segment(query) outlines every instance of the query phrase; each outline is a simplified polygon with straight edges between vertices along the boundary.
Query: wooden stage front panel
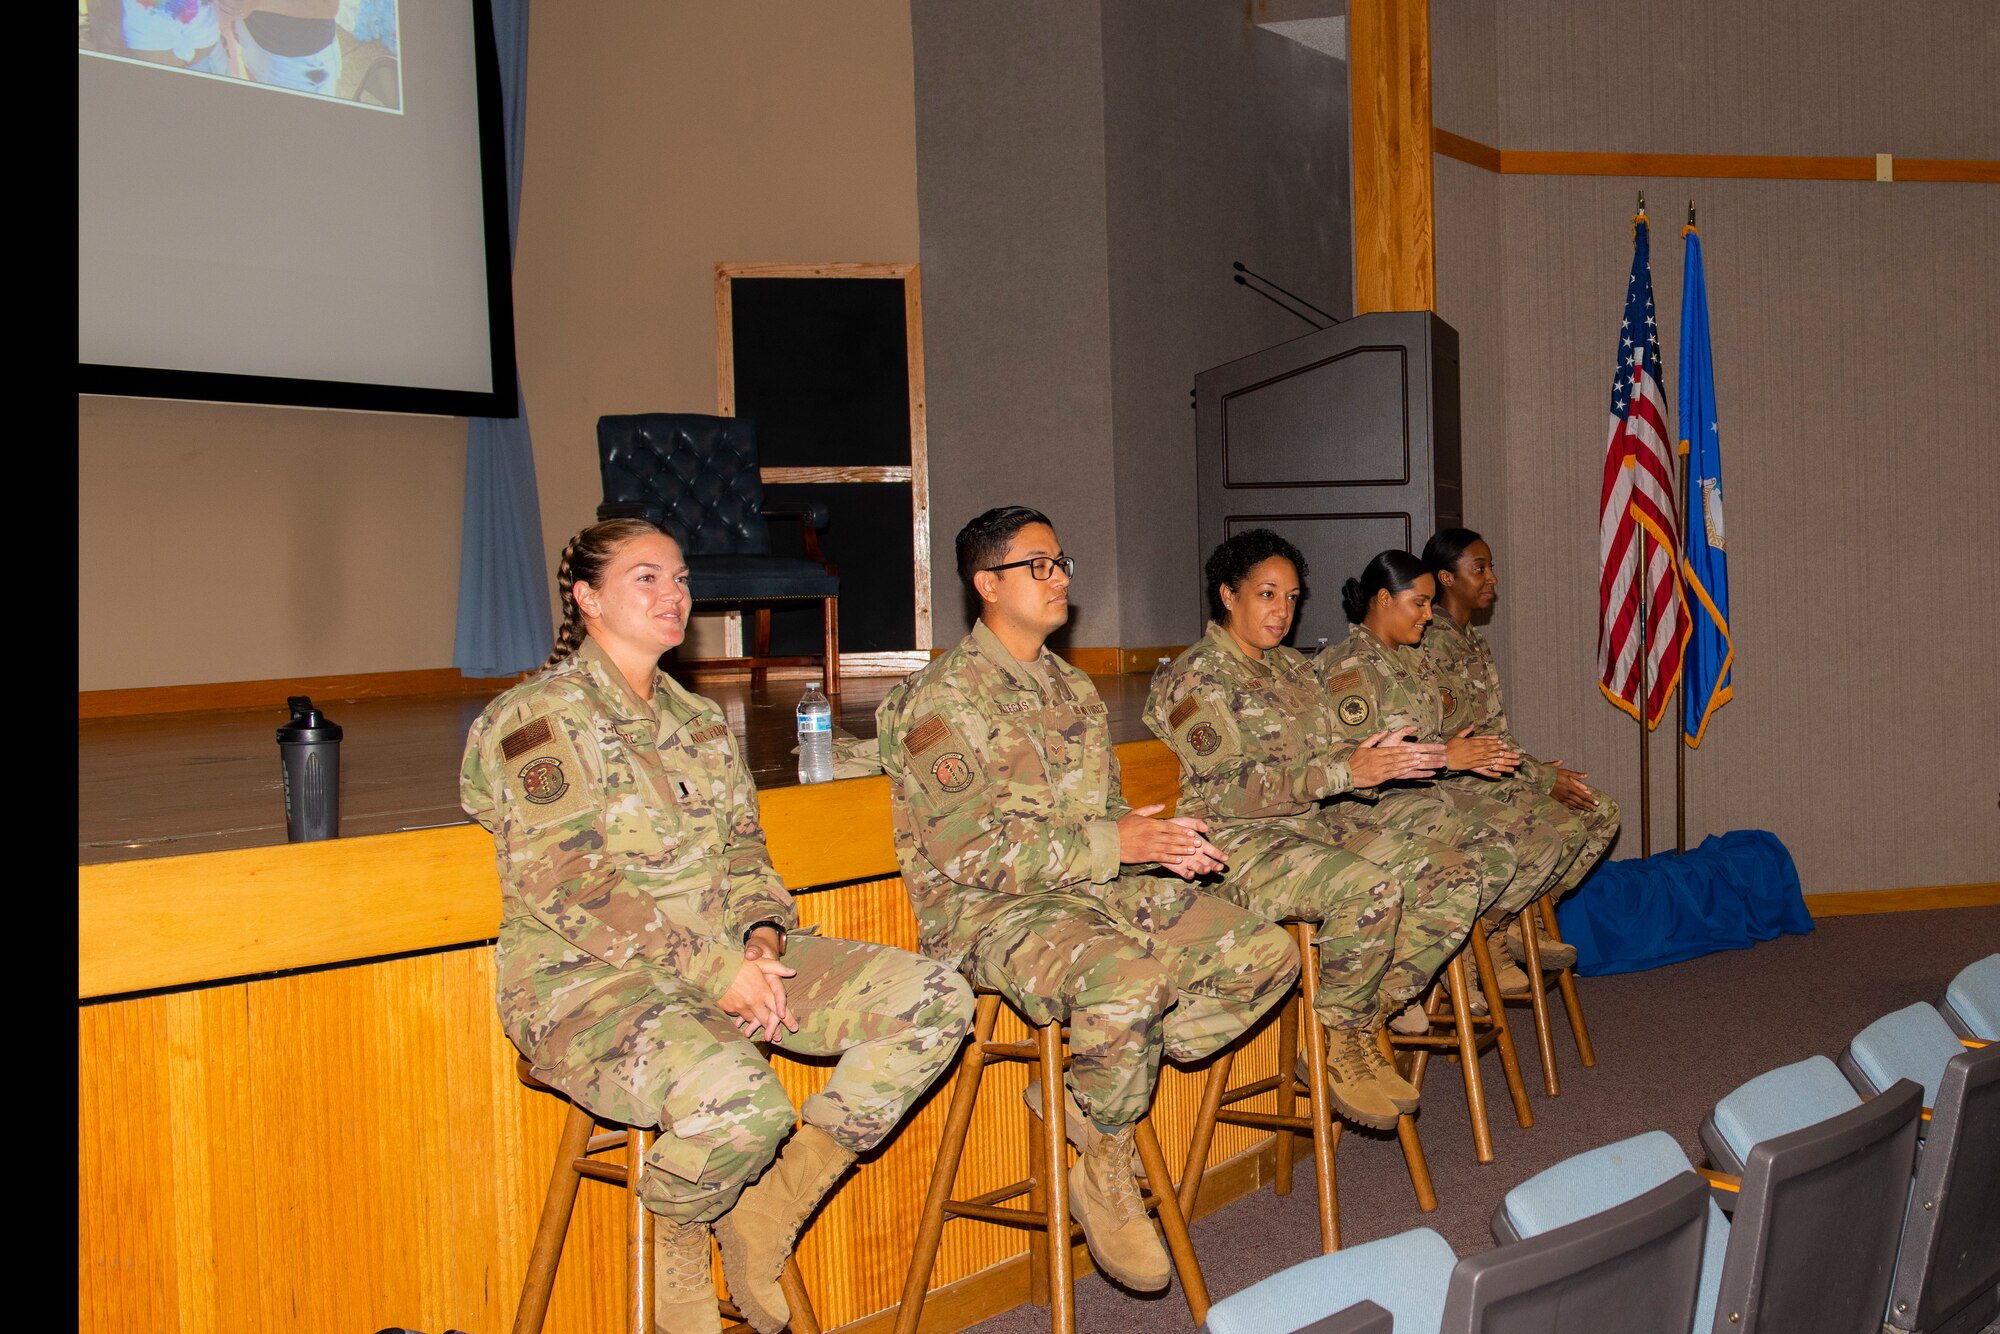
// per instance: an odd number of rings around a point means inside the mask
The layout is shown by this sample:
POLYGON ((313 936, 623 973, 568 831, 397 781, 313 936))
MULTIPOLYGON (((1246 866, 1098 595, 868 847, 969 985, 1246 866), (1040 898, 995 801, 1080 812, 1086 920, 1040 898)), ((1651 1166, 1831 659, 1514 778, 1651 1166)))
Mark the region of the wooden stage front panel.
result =
MULTIPOLYGON (((344 1334, 388 1327, 498 1331, 509 1326, 564 1110, 556 1097, 523 1089, 494 1013, 490 936, 498 923, 491 841, 474 827, 81 868, 79 1043, 79 1330, 344 1334)), ((887 836, 887 781, 877 778, 769 792, 763 806, 774 859, 790 883, 832 886, 800 894, 801 917, 826 933, 913 947, 915 928, 887 836)), ((800 1244, 801 1267, 827 1329, 862 1321, 895 1305, 950 1090, 941 1086, 831 1200, 800 1244)), ((616 1327, 624 1291, 621 1192, 587 1182, 567 1246, 547 1329, 591 1334, 616 1327)), ((927 1309, 926 1329, 954 1329, 1022 1299, 1028 1234, 960 1220, 948 1225, 932 1287, 953 1289, 927 1309)), ((1025 1066, 990 1067, 961 1178, 974 1191, 1023 1175, 1026 1158, 1025 1066)), ((1166 747, 1151 741, 1120 746, 1128 799, 1171 802, 1177 769, 1166 747)), ((1155 1114, 1170 1163, 1178 1164, 1190 1133, 1200 1078, 1168 1067, 1155 1114)), ((825 1081, 829 1065, 774 1061, 796 1103, 825 1081)), ((1274 1073, 1275 1036, 1268 1025, 1238 1062, 1241 1076, 1274 1073)), ((1240 1158, 1265 1137, 1223 1126, 1209 1162, 1240 1158)), ((1228 1171, 1203 1198, 1204 1213, 1255 1181, 1254 1172, 1228 1171)))

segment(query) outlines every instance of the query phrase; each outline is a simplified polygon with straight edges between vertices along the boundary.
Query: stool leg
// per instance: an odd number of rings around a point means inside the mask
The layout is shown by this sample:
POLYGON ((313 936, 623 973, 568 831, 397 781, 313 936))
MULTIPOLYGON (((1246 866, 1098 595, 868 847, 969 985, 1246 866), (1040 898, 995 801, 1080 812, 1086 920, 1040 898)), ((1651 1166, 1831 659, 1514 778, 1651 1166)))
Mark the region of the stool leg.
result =
MULTIPOLYGON (((1558 978, 1564 1005, 1578 1048, 1581 1063, 1587 1068, 1594 1068, 1596 1061, 1578 997, 1573 966, 1559 971, 1558 978)), ((1549 939, 1561 941, 1554 908, 1545 895, 1536 905, 1549 939)))
POLYGON ((1538 1052, 1542 1067, 1545 1092, 1551 1097, 1559 1096, 1561 1089, 1550 1021, 1545 974, 1541 971, 1540 942, 1532 911, 1524 911, 1518 917, 1526 956, 1522 964, 1532 983, 1528 993, 1535 1030, 1538 1052))
POLYGON ((1041 1131, 1048 1168, 1044 1193, 1052 1334, 1075 1334, 1075 1320, 1069 1214, 1064 1101, 1062 1024, 1059 1020, 1041 1027, 1037 1036, 1044 1114, 1041 1131))
POLYGON ((582 1177, 575 1169, 575 1161, 583 1156, 595 1123, 591 1113, 572 1103, 557 1145, 555 1165, 534 1240, 513 1325, 513 1334, 541 1334, 564 1242, 582 1177))
POLYGON ((895 1334, 914 1334, 920 1319, 945 1220, 945 1206, 949 1200, 975 1107, 986 1058, 985 1044, 991 1041, 1001 1002, 999 996, 983 995, 977 999, 973 1032, 962 1053, 953 1086, 952 1099, 912 1251, 912 1256, 895 1323, 895 1334))
MULTIPOLYGON (((1438 1202, 1413 1113, 1404 1113, 1397 1118, 1397 1134, 1419 1208, 1425 1212, 1434 1211, 1438 1202)), ((1389 1040, 1387 1029, 1377 1031, 1378 1046, 1385 1059, 1394 1062, 1394 1050, 1389 1040)))
MULTIPOLYGON (((1049 1173, 1046 1138, 1032 1123, 1028 1139, 1028 1208, 1039 1217, 1046 1218, 1049 1173)), ((1047 1248, 1033 1243, 1032 1237, 1028 1255, 1029 1277, 1028 1301, 1031 1305, 1042 1308, 1049 1307, 1050 1293, 1047 1248)), ((1039 1087, 1039 1078, 1031 1066, 1030 1082, 1039 1087)))
MULTIPOLYGON (((1279 1020, 1277 1044, 1278 1076, 1275 1113, 1290 1118, 1296 1114, 1294 1070, 1298 1051, 1300 997, 1297 992, 1283 1003, 1279 1020)), ((1296 1150, 1295 1133, 1287 1128, 1276 1131, 1277 1144, 1274 1177, 1274 1194, 1288 1197, 1292 1186, 1292 1171, 1296 1150)))
POLYGON ((651 1260, 654 1238, 655 1215, 642 1203, 637 1189, 645 1168, 645 1155, 650 1146, 651 1132, 638 1128, 628 1128, 626 1132, 626 1162, 629 1325, 632 1334, 653 1334, 653 1280, 651 1260))
POLYGON ((1479 966, 1481 987, 1489 1005, 1489 1021, 1496 1036, 1503 1073, 1521 1128, 1533 1127, 1533 1116, 1518 1062, 1517 1053, 1498 988, 1484 927, 1475 921, 1471 934, 1471 945, 1479 966))
POLYGON ((1177 1201, 1183 1217, 1191 1219, 1194 1215, 1208 1154, 1233 1065, 1234 1053, 1232 1049, 1215 1058, 1205 1082, 1203 1097, 1194 1126, 1177 1195, 1177 1201))
POLYGON ((1189 1237, 1186 1219, 1177 1202, 1163 1153, 1150 1117, 1141 1119, 1136 1129, 1135 1138, 1141 1163, 1155 1198, 1159 1221, 1193 1321, 1198 1326, 1205 1320, 1210 1304, 1208 1291, 1189 1237))
MULTIPOLYGON (((1326 1060, 1326 1032, 1317 1015, 1317 950, 1312 941, 1313 925, 1303 923, 1293 928, 1302 959, 1299 1024, 1305 1031, 1309 1081, 1308 1102, 1313 1133, 1317 1202, 1323 1254, 1331 1254, 1340 1248, 1334 1154, 1339 1130, 1332 1120, 1328 1103, 1326 1060)), ((1287 1067, 1280 1075, 1289 1081, 1292 1067, 1287 1067)))
POLYGON ((1491 1132, 1487 1119, 1483 1088, 1479 1072, 1478 1048, 1469 1007, 1469 984, 1465 973, 1464 952, 1460 951, 1447 963, 1446 974, 1450 989, 1460 1062, 1477 1161, 1483 1164, 1494 1160, 1491 1132))
POLYGON ((790 1310, 789 1334, 821 1334, 821 1329, 798 1267, 795 1257, 788 1257, 781 1273, 780 1284, 790 1310))

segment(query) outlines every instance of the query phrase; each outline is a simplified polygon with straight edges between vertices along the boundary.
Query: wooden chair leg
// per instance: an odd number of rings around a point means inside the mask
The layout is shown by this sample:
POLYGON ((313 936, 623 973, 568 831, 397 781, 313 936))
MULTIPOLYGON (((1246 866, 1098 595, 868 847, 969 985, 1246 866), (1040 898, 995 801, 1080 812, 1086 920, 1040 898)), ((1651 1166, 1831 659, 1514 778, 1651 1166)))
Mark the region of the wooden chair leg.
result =
POLYGON ((584 1154, 595 1123, 590 1113, 572 1103, 559 1138, 554 1167, 531 1251, 512 1330, 514 1334, 541 1334, 555 1277, 582 1176, 575 1168, 575 1161, 584 1154))
POLYGON ((1180 1279, 1192 1321, 1199 1327, 1205 1319, 1210 1305, 1208 1292, 1189 1236, 1186 1218, 1179 1207, 1161 1147, 1149 1116, 1138 1123, 1135 1139, 1142 1167, 1153 1191, 1160 1225, 1175 1269, 1180 1279))
MULTIPOLYGON (((1277 1038, 1278 1081, 1275 1091, 1276 1098, 1275 1113, 1290 1118, 1296 1115, 1295 1083, 1292 1077, 1298 1053, 1300 998, 1296 995, 1282 1003, 1277 1038)), ((1288 1128, 1276 1131, 1277 1138, 1273 1193, 1282 1197, 1291 1194, 1297 1135, 1288 1128)))
MULTIPOLYGON (((1431 1212, 1437 1208, 1437 1198, 1413 1112, 1398 1116, 1397 1134, 1420 1211, 1431 1212)), ((1377 1043, 1382 1054, 1393 1066, 1395 1054, 1386 1029, 1377 1031, 1377 1043)))
POLYGON ((956 1181, 957 1172, 976 1104, 986 1059, 985 1046, 992 1038, 1002 1000, 996 995, 982 995, 977 998, 973 1032, 961 1056, 954 1081, 952 1097, 920 1220, 894 1329, 896 1334, 916 1334, 946 1219, 945 1208, 956 1181))
POLYGON ((823 653, 825 661, 826 692, 830 695, 837 695, 840 691, 837 596, 823 599, 823 653))
POLYGON ((1521 964, 1531 982, 1528 993, 1546 1094, 1551 1097, 1560 1096, 1561 1089, 1550 1021, 1546 982, 1541 966, 1540 942, 1532 911, 1524 911, 1518 916, 1526 957, 1521 964))
MULTIPOLYGON (((1580 1062, 1587 1068, 1594 1068, 1596 1060, 1579 1000, 1573 966, 1559 970, 1558 981, 1564 1005, 1579 1052, 1580 1062)), ((1553 905, 1544 897, 1535 904, 1548 939, 1559 942, 1561 937, 1553 905)))
MULTIPOLYGON (((1329 1105, 1326 1063, 1326 1031, 1317 1014, 1318 968, 1317 950, 1312 940, 1315 924, 1303 923, 1292 926, 1302 961, 1298 1021, 1305 1034, 1309 1082, 1307 1091, 1315 1162, 1317 1205, 1323 1254, 1332 1254, 1340 1248, 1335 1151, 1342 1124, 1334 1122, 1329 1105)), ((1288 1084, 1294 1066, 1286 1066, 1279 1071, 1281 1086, 1288 1084)))
POLYGON ((771 628, 771 610, 767 606, 754 609, 753 658, 751 679, 753 689, 761 689, 767 682, 768 670, 764 663, 770 654, 771 628))
MULTIPOLYGON (((1075 1320, 1068 1192, 1064 1099, 1062 1023, 1057 1021, 1044 1025, 1037 1034, 1039 1075, 1042 1089, 1044 1113, 1041 1130, 1047 1170, 1043 1191, 1046 1229, 1043 1239, 1047 1252, 1052 1334, 1075 1334, 1075 1320)), ((1163 1183, 1162 1200, 1172 1198, 1163 1183)))
POLYGON ((1479 968, 1481 988, 1489 1007, 1489 1020, 1496 1038, 1504 1076, 1521 1128, 1533 1127, 1533 1117, 1510 1028, 1495 977, 1495 973, 1485 931, 1481 923, 1475 922, 1470 935, 1470 944, 1479 968))
POLYGON ((645 1156, 651 1145, 653 1131, 629 1127, 625 1132, 628 1284, 628 1317, 630 1334, 654 1334, 652 1257, 655 1235, 655 1214, 645 1207, 638 1192, 638 1186, 645 1167, 645 1156))
POLYGON ((1235 1052, 1231 1049, 1216 1057, 1210 1068, 1204 1086, 1203 1098, 1194 1125, 1177 1194, 1177 1199, 1182 1216, 1190 1220, 1194 1217, 1206 1161, 1233 1065, 1235 1052))
POLYGON ((781 1287, 791 1313, 788 1334, 823 1334, 794 1256, 788 1257, 780 1278, 781 1287))
POLYGON ((1465 972, 1464 952, 1460 951, 1451 958, 1446 969, 1461 1068, 1477 1161, 1484 1164, 1495 1160, 1478 1061, 1478 1047, 1469 1006, 1469 983, 1465 972))

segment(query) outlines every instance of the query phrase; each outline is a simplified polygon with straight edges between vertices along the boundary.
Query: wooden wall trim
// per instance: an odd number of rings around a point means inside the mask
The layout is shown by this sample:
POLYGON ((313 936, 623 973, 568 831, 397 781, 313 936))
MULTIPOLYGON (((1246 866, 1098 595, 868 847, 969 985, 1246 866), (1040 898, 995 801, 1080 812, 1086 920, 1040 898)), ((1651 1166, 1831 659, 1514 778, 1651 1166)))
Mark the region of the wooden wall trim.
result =
POLYGON ((498 678, 466 677, 455 668, 430 669, 90 691, 79 691, 79 720, 230 709, 282 707, 288 695, 311 695, 316 701, 445 695, 496 695, 527 675, 498 678))
MULTIPOLYGON (((1436 153, 1497 174, 1592 176, 1638 176, 1719 179, 1767 179, 1877 182, 1877 164, 1875 156, 1810 156, 1581 152, 1501 149, 1434 127, 1431 140, 1436 153)), ((2000 183, 2000 161, 1949 159, 1892 158, 1893 181, 1941 183, 2000 183)))
POLYGON ((1435 307, 1435 291, 1430 50, 1427 5, 1409 0, 1351 0, 1348 6, 1356 288, 1356 314, 1389 310, 1429 310, 1435 307))
POLYGON ((2000 883, 1973 883, 1947 886, 1923 886, 1894 889, 1811 894, 1803 896, 1808 910, 1815 919, 1885 912, 1927 910, 1989 906, 2000 906, 2000 883))
MULTIPOLYGON (((499 899, 491 837, 478 825, 468 824, 374 836, 88 865, 78 868, 79 998, 89 999, 451 947, 492 938, 499 928, 499 899)), ((799 891, 898 876, 890 823, 888 778, 871 777, 780 788, 760 794, 760 812, 774 866, 788 885, 799 891)), ((1126 796, 1133 806, 1175 802, 1179 764, 1162 742, 1150 739, 1117 746, 1126 796)))

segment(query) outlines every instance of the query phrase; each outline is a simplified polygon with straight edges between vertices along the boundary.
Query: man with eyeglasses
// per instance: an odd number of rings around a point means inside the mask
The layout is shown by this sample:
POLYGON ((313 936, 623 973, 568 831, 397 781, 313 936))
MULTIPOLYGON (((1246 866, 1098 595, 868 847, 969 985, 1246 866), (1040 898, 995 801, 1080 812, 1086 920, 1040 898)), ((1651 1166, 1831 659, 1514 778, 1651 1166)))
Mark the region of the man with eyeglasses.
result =
MULTIPOLYGON (((1046 637, 1068 620, 1068 591, 1074 568, 1045 515, 1022 506, 991 509, 965 525, 956 538, 957 571, 978 602, 979 621, 964 640, 894 689, 877 712, 879 747, 891 783, 894 838, 925 954, 1000 992, 1035 1025, 1065 1017, 1070 1027, 1065 1122, 1082 1156, 1071 1178, 1071 1204, 1100 1270, 1134 1290, 1163 1290, 1172 1274, 1167 1254, 1142 1204, 1134 1173, 1134 1128, 1152 1103, 1160 1056, 1199 1062, 1240 1034, 1290 989, 1300 962, 1283 930, 1185 882, 1225 864, 1198 819, 1158 819, 1162 806, 1131 809, 1123 798, 1104 706, 1088 677, 1047 650, 1046 637)), ((1029 1100, 1039 1115, 1039 1085, 1030 1085, 1029 1100)))

